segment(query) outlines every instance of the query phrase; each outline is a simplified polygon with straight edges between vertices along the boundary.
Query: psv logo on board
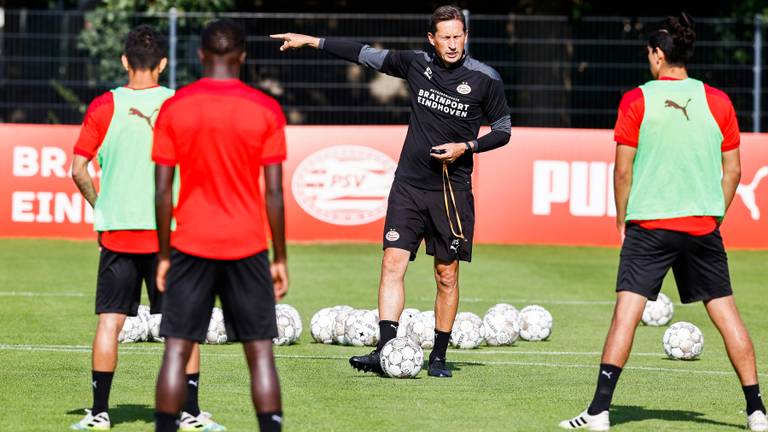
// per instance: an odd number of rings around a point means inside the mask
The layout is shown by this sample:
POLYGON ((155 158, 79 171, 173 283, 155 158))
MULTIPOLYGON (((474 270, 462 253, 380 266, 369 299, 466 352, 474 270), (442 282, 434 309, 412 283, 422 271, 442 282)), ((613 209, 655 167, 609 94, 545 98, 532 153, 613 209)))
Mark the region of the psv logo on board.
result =
POLYGON ((366 224, 377 221, 385 216, 389 191, 393 180, 396 167, 395 161, 387 155, 375 149, 354 145, 343 145, 330 147, 311 154, 299 164, 292 178, 292 190, 295 198, 300 207, 311 216, 326 223, 345 226, 366 224))

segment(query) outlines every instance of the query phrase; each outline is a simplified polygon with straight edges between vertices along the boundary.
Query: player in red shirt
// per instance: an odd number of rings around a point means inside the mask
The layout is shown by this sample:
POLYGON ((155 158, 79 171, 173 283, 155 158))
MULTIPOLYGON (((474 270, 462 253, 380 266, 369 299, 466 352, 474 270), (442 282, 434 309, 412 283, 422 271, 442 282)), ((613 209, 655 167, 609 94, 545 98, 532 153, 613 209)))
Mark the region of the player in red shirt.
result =
MULTIPOLYGON (((151 26, 142 25, 131 30, 126 39, 122 63, 128 74, 128 85, 107 92, 95 98, 89 106, 74 151, 72 173, 74 181, 89 204, 96 208, 97 218, 105 214, 120 221, 105 228, 98 223, 100 251, 95 310, 99 317, 93 344, 91 385, 93 389, 93 405, 84 418, 71 426, 76 430, 105 430, 111 427, 108 411, 112 380, 117 366, 118 338, 127 316, 136 316, 141 298, 142 281, 146 286, 152 314, 160 313, 162 298, 155 288, 158 245, 151 199, 153 184, 153 167, 150 158, 154 120, 162 102, 173 94, 173 90, 159 86, 159 78, 167 63, 165 37, 151 26), (88 170, 89 162, 98 155, 102 167, 101 188, 98 192, 88 170), (116 201, 123 201, 121 205, 115 206, 116 201), (147 205, 136 206, 137 201, 147 205)), ((198 401, 200 354, 196 344, 186 367, 187 396, 183 409, 181 430, 226 430, 211 419, 210 413, 201 412, 198 401)))
POLYGON ((748 331, 737 309, 732 290, 727 255, 718 227, 736 193, 740 177, 739 131, 734 109, 727 95, 689 76, 686 66, 692 57, 695 34, 692 18, 684 13, 679 17, 667 17, 658 30, 651 32, 647 45, 648 61, 653 80, 626 94, 621 101, 615 130, 616 152, 614 177, 617 223, 622 242, 616 287, 617 299, 612 320, 602 353, 595 393, 587 409, 575 417, 561 421, 559 427, 566 429, 610 430, 610 407, 615 389, 631 351, 636 329, 648 300, 656 300, 668 271, 672 269, 680 299, 684 303, 703 302, 711 320, 721 335, 729 358, 742 386, 746 404, 747 430, 768 432, 768 420, 760 392, 754 347, 748 331))
POLYGON ((231 20, 216 20, 203 29, 199 53, 205 77, 181 89, 164 103, 156 125, 152 158, 156 164, 156 208, 160 249, 157 276, 158 288, 164 292, 163 317, 160 334, 166 338, 165 353, 157 384, 156 403, 156 431, 174 431, 184 397, 184 366, 196 341, 204 340, 216 295, 220 297, 229 339, 243 342, 251 378, 252 395, 261 431, 281 430, 282 414, 279 383, 272 352, 272 338, 276 337, 275 300, 284 297, 288 287, 286 260, 282 182, 282 161, 286 158, 285 121, 278 102, 238 80, 240 69, 245 60, 245 34, 243 29, 231 20), (172 211, 171 189, 174 169, 178 164, 181 184, 177 206, 173 211, 178 226, 171 239, 170 226, 172 211), (274 251, 273 263, 269 264, 264 220, 265 198, 274 251), (265 173, 266 197, 262 197, 259 181, 262 167, 265 173))
MULTIPOLYGON (((617 144, 627 146, 636 149, 638 145, 641 124, 645 113, 645 104, 642 91, 639 87, 626 93, 620 102, 619 111, 614 131, 614 139, 617 144)), ((723 153, 739 148, 740 142, 739 128, 734 107, 726 93, 709 85, 704 84, 708 106, 719 127, 724 139, 720 148, 723 153)), ((664 229, 682 232, 697 236, 709 234, 717 228, 716 218, 711 216, 689 216, 669 219, 633 221, 643 228, 648 229, 664 229)), ((675 81, 682 78, 668 75, 659 77, 659 80, 675 81)))

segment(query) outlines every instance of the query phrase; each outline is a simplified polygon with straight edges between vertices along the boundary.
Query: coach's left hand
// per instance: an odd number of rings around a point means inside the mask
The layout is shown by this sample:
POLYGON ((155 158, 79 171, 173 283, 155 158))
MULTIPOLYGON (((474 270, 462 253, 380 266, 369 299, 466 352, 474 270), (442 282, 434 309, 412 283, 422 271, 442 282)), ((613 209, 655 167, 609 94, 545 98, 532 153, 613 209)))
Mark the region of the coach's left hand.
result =
POLYGON ((452 163, 464 154, 466 150, 466 143, 447 143, 437 146, 432 149, 445 150, 445 153, 440 154, 434 153, 429 153, 433 158, 444 163, 452 163))

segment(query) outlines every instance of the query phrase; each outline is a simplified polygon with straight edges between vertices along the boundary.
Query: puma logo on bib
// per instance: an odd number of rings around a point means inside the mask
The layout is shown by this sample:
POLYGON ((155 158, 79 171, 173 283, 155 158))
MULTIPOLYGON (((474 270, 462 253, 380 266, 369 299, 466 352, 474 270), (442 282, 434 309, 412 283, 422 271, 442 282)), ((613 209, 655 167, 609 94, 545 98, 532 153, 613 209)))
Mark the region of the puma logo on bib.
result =
POLYGON ((665 107, 669 107, 681 110, 685 116, 686 120, 690 121, 690 119, 688 116, 687 111, 687 107, 691 100, 690 98, 689 98, 684 107, 669 99, 665 101, 665 107))
POLYGON ((143 119, 146 120, 146 121, 149 126, 152 130, 154 125, 153 126, 152 117, 156 115, 155 114, 159 112, 159 109, 156 109, 148 116, 142 113, 139 109, 135 108, 130 108, 129 111, 129 115, 134 115, 143 119))

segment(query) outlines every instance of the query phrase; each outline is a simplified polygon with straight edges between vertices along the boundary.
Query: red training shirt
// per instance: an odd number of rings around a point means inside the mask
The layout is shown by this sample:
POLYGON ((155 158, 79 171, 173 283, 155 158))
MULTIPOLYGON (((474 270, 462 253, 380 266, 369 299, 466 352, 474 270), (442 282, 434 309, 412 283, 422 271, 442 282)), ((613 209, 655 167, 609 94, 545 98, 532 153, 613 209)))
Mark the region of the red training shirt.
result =
POLYGON ((236 79, 222 80, 204 78, 177 91, 175 95, 164 102, 154 129, 153 160, 158 164, 169 166, 178 165, 181 178, 178 203, 174 211, 177 223, 171 239, 172 246, 182 252, 199 257, 224 260, 234 260, 254 255, 267 249, 264 215, 264 203, 259 184, 261 166, 283 162, 286 158, 285 119, 279 105, 274 99, 236 79))
MULTIPOLYGON (((91 160, 95 157, 106 135, 114 113, 114 101, 112 92, 108 91, 94 99, 89 105, 80 133, 79 137, 74 149, 74 153, 91 160)), ((101 245, 111 251, 123 253, 158 253, 158 242, 156 230, 114 230, 101 232, 101 245)))
MULTIPOLYGON (((636 88, 624 94, 620 104, 618 116, 614 130, 616 143, 637 148, 639 139, 640 128, 644 115, 644 100, 641 88, 636 88)), ((735 110, 729 98, 725 92, 705 84, 705 92, 709 108, 721 131, 724 138, 721 147, 722 152, 733 150, 739 147, 740 143, 739 129, 735 110)), ((676 218, 655 220, 633 221, 646 229, 663 229, 683 232, 693 235, 705 235, 714 231, 717 227, 716 217, 708 216, 691 216, 676 218)), ((675 80, 675 78, 661 76, 660 80, 675 80)))

